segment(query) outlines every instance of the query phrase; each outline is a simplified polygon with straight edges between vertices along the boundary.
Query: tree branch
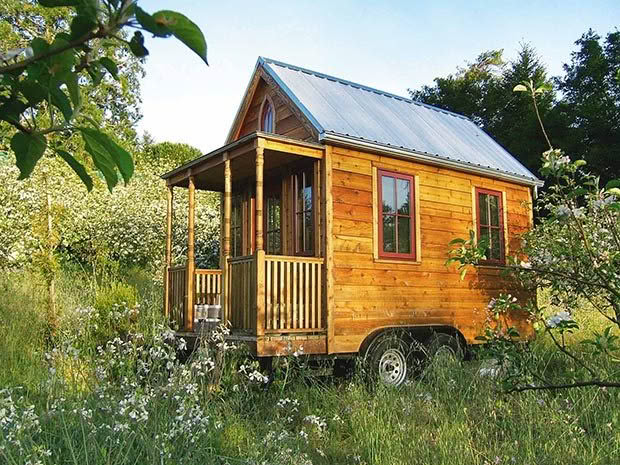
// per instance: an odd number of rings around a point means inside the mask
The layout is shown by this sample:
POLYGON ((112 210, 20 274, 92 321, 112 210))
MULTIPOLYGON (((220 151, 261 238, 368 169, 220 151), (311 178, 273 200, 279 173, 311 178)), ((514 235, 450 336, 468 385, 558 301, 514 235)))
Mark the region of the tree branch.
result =
POLYGON ((592 380, 590 381, 578 382, 574 383, 554 385, 534 386, 522 386, 509 389, 505 393, 509 394, 527 391, 553 390, 566 389, 581 387, 596 386, 601 387, 620 388, 620 382, 612 382, 596 380, 592 380))
POLYGON ((30 64, 35 62, 61 53, 73 48, 76 48, 94 38, 103 38, 109 36, 112 30, 112 29, 101 28, 95 32, 92 31, 77 39, 70 42, 63 46, 51 49, 43 53, 12 64, 0 67, 0 74, 4 74, 12 71, 21 70, 28 66, 30 64))

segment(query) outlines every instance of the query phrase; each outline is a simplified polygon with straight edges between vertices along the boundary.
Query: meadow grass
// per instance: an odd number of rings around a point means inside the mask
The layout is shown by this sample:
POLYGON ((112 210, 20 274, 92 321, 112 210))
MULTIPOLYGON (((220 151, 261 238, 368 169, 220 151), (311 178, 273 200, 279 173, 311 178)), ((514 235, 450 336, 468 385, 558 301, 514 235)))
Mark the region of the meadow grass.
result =
MULTIPOLYGON (((611 389, 585 388, 553 392, 528 392, 510 395, 502 394, 495 378, 478 374, 484 349, 476 360, 461 364, 441 358, 429 366, 422 376, 397 389, 368 385, 361 376, 339 380, 323 374, 324 370, 308 370, 304 357, 283 359, 274 381, 268 384, 240 349, 229 349, 218 359, 213 348, 224 343, 219 338, 206 345, 185 364, 178 363, 174 343, 162 327, 160 313, 161 289, 140 270, 133 270, 125 281, 138 292, 139 311, 114 305, 115 329, 125 333, 98 350, 89 341, 97 298, 114 287, 104 281, 94 284, 86 274, 76 271, 64 272, 58 283, 61 328, 53 341, 46 334, 44 289, 36 277, 22 272, 0 276, 0 458, 2 463, 135 464, 189 463, 322 464, 615 464, 620 463, 620 392, 611 389)), ((544 339, 533 343, 540 359, 556 372, 570 377, 569 366, 544 339)), ((580 317, 595 330, 597 326, 588 315, 580 317)), ((573 341, 578 351, 586 351, 573 341)))

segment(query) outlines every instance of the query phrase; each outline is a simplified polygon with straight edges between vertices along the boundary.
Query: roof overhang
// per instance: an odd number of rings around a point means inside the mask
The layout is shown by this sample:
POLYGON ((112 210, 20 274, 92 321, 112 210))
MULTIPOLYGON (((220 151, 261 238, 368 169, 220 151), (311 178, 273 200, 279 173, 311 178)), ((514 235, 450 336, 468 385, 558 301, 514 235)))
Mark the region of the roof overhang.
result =
POLYGON ((211 177, 223 177, 222 166, 227 159, 233 161, 233 165, 239 161, 248 157, 241 157, 261 147, 265 152, 265 169, 291 159, 302 157, 320 159, 324 156, 325 145, 307 142, 270 133, 254 132, 236 141, 232 142, 161 175, 168 185, 186 187, 190 176, 195 176, 199 180, 206 176, 211 177))
POLYGON ((498 179, 524 185, 535 187, 541 187, 545 183, 539 179, 526 177, 479 165, 474 164, 464 161, 458 161, 446 158, 439 155, 416 151, 400 147, 396 147, 339 134, 328 132, 323 132, 318 136, 321 142, 349 148, 366 150, 403 159, 412 160, 438 166, 498 179))

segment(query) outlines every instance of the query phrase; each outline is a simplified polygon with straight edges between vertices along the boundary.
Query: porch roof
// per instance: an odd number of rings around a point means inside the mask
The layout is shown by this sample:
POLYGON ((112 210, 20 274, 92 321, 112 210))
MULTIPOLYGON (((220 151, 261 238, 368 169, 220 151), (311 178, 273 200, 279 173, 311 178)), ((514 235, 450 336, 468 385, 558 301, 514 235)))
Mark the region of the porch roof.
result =
POLYGON ((224 191, 224 161, 230 159, 234 182, 253 176, 254 172, 254 158, 245 156, 260 147, 264 148, 264 167, 266 171, 302 158, 322 158, 325 149, 324 145, 297 140, 270 133, 254 132, 191 161, 162 175, 162 179, 166 180, 169 186, 187 187, 189 183, 189 177, 194 175, 196 188, 201 190, 224 191))

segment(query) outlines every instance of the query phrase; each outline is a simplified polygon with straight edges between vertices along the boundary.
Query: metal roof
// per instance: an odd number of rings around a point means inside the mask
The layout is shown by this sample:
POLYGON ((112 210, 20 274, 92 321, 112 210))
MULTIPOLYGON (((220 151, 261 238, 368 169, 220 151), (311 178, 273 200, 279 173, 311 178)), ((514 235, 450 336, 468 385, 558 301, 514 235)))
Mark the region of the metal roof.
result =
POLYGON ((390 148, 421 155, 424 159, 448 162, 452 166, 461 166, 471 171, 478 171, 488 174, 506 174, 531 184, 542 185, 541 181, 515 158, 468 118, 445 110, 355 83, 270 59, 260 57, 256 67, 262 65, 265 70, 299 108, 318 131, 320 140, 348 141, 352 144, 361 143, 366 147, 371 146, 390 148))

